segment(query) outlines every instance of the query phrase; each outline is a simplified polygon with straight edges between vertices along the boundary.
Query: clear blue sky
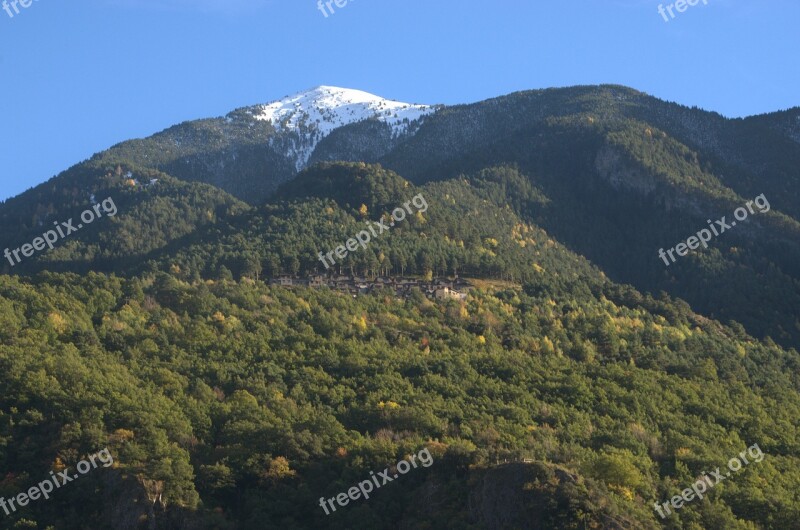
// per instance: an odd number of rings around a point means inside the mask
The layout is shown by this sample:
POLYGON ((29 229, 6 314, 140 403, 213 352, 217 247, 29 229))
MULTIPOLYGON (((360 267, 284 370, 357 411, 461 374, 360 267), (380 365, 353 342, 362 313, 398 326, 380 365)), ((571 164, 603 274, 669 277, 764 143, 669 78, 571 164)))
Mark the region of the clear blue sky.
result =
POLYGON ((706 0, 665 22, 657 10, 660 0, 354 0, 325 19, 314 0, 37 0, 12 18, 0 10, 0 73, 4 95, 0 99, 0 200, 18 194, 119 141, 149 135, 181 121, 222 115, 238 107, 267 102, 321 84, 361 89, 384 97, 411 102, 451 104, 476 101, 524 89, 603 83, 624 84, 662 98, 717 111, 731 118, 800 106, 800 2, 796 0, 706 0))

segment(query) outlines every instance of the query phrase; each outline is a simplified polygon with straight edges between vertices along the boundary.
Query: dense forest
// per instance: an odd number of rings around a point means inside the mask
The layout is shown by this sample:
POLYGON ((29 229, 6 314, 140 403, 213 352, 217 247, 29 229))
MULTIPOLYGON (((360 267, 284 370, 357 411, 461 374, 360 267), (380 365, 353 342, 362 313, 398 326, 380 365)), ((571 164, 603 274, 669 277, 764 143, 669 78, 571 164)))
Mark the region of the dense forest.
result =
POLYGON ((3 264, 0 286, 0 496, 7 500, 107 447, 115 464, 93 470, 41 500, 0 515, 2 529, 362 529, 800 529, 800 228, 791 163, 800 151, 788 141, 783 114, 736 121, 654 100, 628 88, 608 86, 519 93, 474 105, 443 108, 423 121, 412 137, 394 137, 382 148, 375 122, 344 127, 315 156, 322 160, 373 135, 363 160, 325 162, 260 183, 248 198, 249 179, 261 178, 275 155, 247 139, 247 113, 178 126, 148 140, 123 143, 0 205, 0 247, 18 248, 55 222, 75 218, 97 198, 113 197, 119 214, 95 223, 15 266, 3 264), (406 297, 387 289, 356 297, 332 289, 272 286, 273 277, 323 273, 376 277, 467 278, 473 286, 464 300, 440 300, 415 289, 406 297), (656 251, 679 242, 762 192, 773 207, 667 269, 656 251), (663 519, 654 508, 756 443, 765 456, 663 519), (418 195, 427 205, 326 271, 317 257, 418 195), (414 470, 328 515, 319 503, 425 449, 434 463, 414 470), (770 145, 774 159, 757 149, 730 154, 751 135, 770 145))
POLYGON ((28 281, 4 277, 0 284, 3 349, 0 359, 4 382, 0 420, 4 497, 26 489, 58 465, 74 466, 78 458, 107 445, 116 459, 113 469, 96 471, 49 501, 1 520, 5 528, 68 527, 79 513, 85 528, 120 527, 149 513, 162 525, 219 528, 394 528, 400 521, 415 528, 540 528, 656 528, 659 521, 651 503, 673 494, 755 442, 767 455, 701 501, 688 505, 667 523, 679 528, 792 528, 800 513, 797 420, 800 410, 799 355, 699 316, 677 301, 652 298, 610 283, 560 285, 546 276, 521 288, 485 286, 462 302, 434 303, 420 294, 406 299, 380 294, 354 299, 330 290, 290 290, 247 279, 186 282, 161 272, 128 279, 94 273, 86 275, 44 273, 28 281), (436 462, 381 490, 369 500, 327 516, 317 505, 319 497, 333 495, 424 446, 436 462), (163 483, 163 498, 152 507, 145 497, 149 481, 163 483))

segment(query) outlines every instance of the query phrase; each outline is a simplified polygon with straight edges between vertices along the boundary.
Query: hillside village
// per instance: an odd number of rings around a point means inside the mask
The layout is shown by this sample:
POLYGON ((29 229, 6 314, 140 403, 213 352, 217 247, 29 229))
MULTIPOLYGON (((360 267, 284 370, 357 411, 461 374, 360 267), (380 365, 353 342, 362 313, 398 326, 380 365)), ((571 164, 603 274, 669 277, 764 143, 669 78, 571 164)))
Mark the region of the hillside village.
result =
POLYGON ((276 285, 290 287, 328 288, 358 296, 384 289, 391 289, 400 297, 405 297, 410 295, 413 289, 418 289, 428 297, 443 300, 465 300, 468 292, 474 287, 467 281, 460 278, 451 279, 445 278, 437 278, 427 281, 416 278, 398 277, 382 277, 370 278, 348 275, 313 275, 303 278, 287 275, 282 275, 269 280, 270 285, 276 285))

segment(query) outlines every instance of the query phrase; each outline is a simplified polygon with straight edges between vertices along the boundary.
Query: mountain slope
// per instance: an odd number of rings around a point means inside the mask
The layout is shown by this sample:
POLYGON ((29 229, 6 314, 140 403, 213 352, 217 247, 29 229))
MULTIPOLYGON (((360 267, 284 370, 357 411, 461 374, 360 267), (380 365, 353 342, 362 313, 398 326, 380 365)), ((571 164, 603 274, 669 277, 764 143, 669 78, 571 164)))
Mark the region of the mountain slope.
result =
MULTIPOLYGON (((74 467, 79 457, 107 446, 115 458, 115 468, 97 470, 49 501, 3 519, 4 524, 70 526, 76 519, 93 528, 131 529, 146 519, 159 529, 177 527, 255 528, 457 528, 506 529, 658 528, 660 521, 651 504, 674 494, 755 442, 765 454, 701 502, 689 503, 671 523, 679 528, 789 529, 800 513, 797 498, 800 456, 795 418, 800 414, 799 355, 708 320, 669 298, 657 299, 600 279, 599 272, 573 270, 563 261, 523 288, 477 289, 463 302, 433 302, 418 294, 404 299, 382 293, 356 298, 324 289, 285 289, 251 281, 185 281, 167 273, 149 273, 127 279, 104 275, 44 274, 34 280, 0 276, 0 380, 6 390, 0 397, 0 495, 22 491, 56 465, 74 467), (422 448, 430 452, 433 462, 328 517, 319 507, 319 497, 332 497, 422 448), (145 495, 161 480, 162 501, 150 513, 145 495), (78 502, 94 490, 104 502, 78 502)), ((550 256, 569 254, 553 246, 550 256)))
POLYGON ((3 273, 30 274, 40 270, 85 272, 89 270, 110 272, 140 265, 148 259, 149 254, 186 237, 202 227, 247 210, 249 206, 215 187, 204 184, 181 181, 163 173, 129 164, 115 167, 89 162, 74 167, 48 182, 4 203, 0 209, 0 222, 15 229, 0 232, 0 248, 18 248, 66 222, 79 229, 73 233, 68 232, 50 249, 45 249, 13 266, 5 259, 0 269, 3 273), (115 206, 113 214, 82 228, 80 215, 107 200, 115 206))
MULTIPOLYGON (((608 85, 520 92, 469 105, 433 108, 395 104, 355 91, 323 87, 271 104, 240 109, 221 119, 185 123, 148 139, 125 143, 95 157, 91 164, 109 168, 132 160, 184 180, 210 182, 257 206, 277 195, 279 186, 296 178, 298 165, 341 160, 382 164, 413 183, 477 177, 483 170, 511 166, 549 201, 529 206, 512 195, 519 187, 491 202, 500 207, 510 203, 519 217, 547 230, 552 237, 602 268, 611 278, 649 292, 664 291, 687 300, 698 312, 723 321, 735 320, 759 338, 769 336, 786 346, 800 348, 800 173, 800 144, 794 139, 798 109, 741 120, 728 120, 720 115, 665 102, 625 87, 608 85), (762 194, 771 211, 754 215, 710 242, 710 246, 666 266, 659 256, 659 249, 669 250, 723 216, 730 220, 735 210, 762 194), (423 119, 405 125, 401 120, 404 110, 413 118, 425 112, 423 119)), ((295 260, 264 249, 247 259, 261 261, 263 271, 279 270, 275 263, 295 260)), ((310 270, 314 258, 298 254, 294 258, 310 270)), ((48 204, 30 200, 31 209, 48 208, 48 204)), ((498 266, 494 274, 509 274, 508 267, 498 266)), ((58 193, 69 193, 68 184, 58 193)))
POLYGON ((359 131, 359 125, 369 127, 370 135, 355 144, 373 144, 374 158, 384 154, 404 139, 413 134, 421 119, 435 111, 436 107, 409 104, 385 99, 357 90, 321 86, 269 104, 238 109, 221 118, 194 121, 175 126, 149 138, 125 142, 93 157, 93 161, 107 165, 128 163, 159 170, 184 180, 205 182, 217 186, 243 200, 255 204, 262 202, 282 183, 290 179, 309 162, 319 143, 340 129, 350 126, 359 131))
MULTIPOLYGON (((60 266, 114 271, 0 276, 0 496, 10 497, 105 446, 115 457, 115 466, 95 470, 59 494, 0 520, 3 527, 180 528, 291 528, 614 529, 671 527, 747 530, 792 528, 800 515, 800 447, 796 418, 800 416, 800 354, 713 319, 662 292, 656 296, 612 280, 573 247, 580 245, 595 254, 631 235, 634 251, 663 230, 663 219, 739 199, 712 171, 690 175, 697 163, 688 148, 635 120, 605 123, 569 116, 529 127, 469 155, 471 172, 447 177, 445 170, 415 183, 380 165, 336 162, 309 166, 262 204, 251 208, 206 184, 184 182, 151 169, 82 165, 0 209, 22 216, 27 207, 54 202, 53 215, 70 215, 94 194, 122 197, 110 228, 75 238, 70 255, 59 257, 60 266), (469 275, 482 279, 464 300, 434 300, 415 290, 403 298, 386 289, 359 298, 329 289, 283 288, 258 281, 263 275, 323 271, 317 252, 333 248, 413 197, 417 211, 337 264, 336 270, 361 274, 469 275), (663 521, 652 507, 756 443, 763 455, 704 498, 663 521), (433 460, 328 516, 318 505, 386 468, 391 477, 401 460, 426 450, 433 460), (624 227, 632 218, 641 224, 612 238, 609 227, 624 227), (84 258, 93 247, 108 254, 109 261, 84 258), (163 224, 186 218, 176 234, 163 224)), ((742 228, 742 278, 761 265, 754 256, 765 250, 749 232, 791 230, 793 220, 771 213, 742 228)), ((777 293, 754 305, 790 316, 777 293)))
POLYGON ((378 161, 416 183, 451 178, 501 164, 513 164, 552 200, 548 208, 517 212, 545 228, 561 242, 596 263, 613 278, 651 292, 665 291, 688 300, 698 311, 716 318, 740 321, 750 332, 797 347, 800 343, 800 229, 797 219, 797 172, 791 169, 796 158, 800 164, 800 146, 761 127, 747 129, 716 115, 661 102, 624 87, 606 86, 524 92, 472 105, 447 108, 430 117, 415 136, 378 161), (749 216, 746 222, 710 242, 710 249, 693 253, 668 267, 657 257, 659 248, 671 248, 709 225, 707 220, 732 219, 734 211, 762 193, 772 207, 769 213, 749 216), (726 153, 735 153, 737 144, 747 137, 765 148, 744 150, 738 157, 719 158, 726 153))

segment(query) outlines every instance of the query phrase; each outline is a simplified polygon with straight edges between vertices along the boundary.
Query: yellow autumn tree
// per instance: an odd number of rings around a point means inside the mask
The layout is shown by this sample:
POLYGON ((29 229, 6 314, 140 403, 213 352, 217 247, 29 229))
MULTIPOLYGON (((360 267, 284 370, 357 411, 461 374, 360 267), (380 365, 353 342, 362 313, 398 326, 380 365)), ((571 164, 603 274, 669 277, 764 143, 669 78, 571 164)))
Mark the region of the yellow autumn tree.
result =
POLYGON ((278 480, 282 479, 282 478, 294 476, 296 472, 290 468, 289 462, 284 456, 279 456, 273 459, 272 459, 265 474, 267 478, 278 480))
POLYGON ((52 312, 48 315, 48 319, 51 325, 56 331, 57 333, 61 334, 65 332, 67 328, 67 322, 65 318, 61 314, 57 312, 52 312))
POLYGON ((360 333, 364 333, 367 329, 367 323, 365 314, 360 316, 361 317, 355 316, 353 318, 352 323, 360 333))

